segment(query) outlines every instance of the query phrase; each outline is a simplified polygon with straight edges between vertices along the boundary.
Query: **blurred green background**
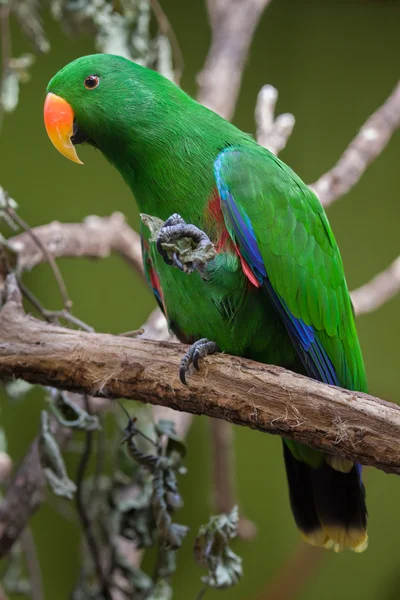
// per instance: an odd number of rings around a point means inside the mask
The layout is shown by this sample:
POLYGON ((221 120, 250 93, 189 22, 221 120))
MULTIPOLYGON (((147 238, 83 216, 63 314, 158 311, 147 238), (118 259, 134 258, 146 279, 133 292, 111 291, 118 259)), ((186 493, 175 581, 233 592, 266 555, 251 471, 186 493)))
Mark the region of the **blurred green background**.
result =
MULTIPOLYGON (((367 117, 385 100, 399 78, 400 50, 400 5, 399 1, 273 0, 258 28, 247 67, 234 122, 245 131, 254 132, 254 104, 261 85, 268 82, 279 89, 278 112, 292 112, 296 117, 295 131, 282 157, 308 183, 331 167, 367 117)), ((107 215, 116 210, 123 211, 133 228, 138 226, 138 211, 128 189, 99 153, 89 147, 79 150, 85 166, 79 168, 59 155, 47 139, 42 122, 42 107, 46 85, 51 76, 68 61, 94 50, 90 37, 68 40, 57 24, 44 14, 45 27, 52 45, 50 54, 40 57, 32 70, 32 81, 22 87, 20 103, 15 113, 7 117, 0 137, 0 182, 19 203, 21 216, 34 226, 54 220, 79 221, 89 214, 107 215)), ((294 551, 299 539, 289 508, 280 439, 236 427, 237 475, 242 506, 259 528, 258 538, 251 543, 235 542, 235 550, 243 557, 245 577, 235 589, 206 595, 233 600, 263 598, 262 589, 294 551)), ((344 553, 340 555, 328 554, 297 598, 310 600, 331 599, 396 599, 400 597, 400 517, 400 479, 369 468, 365 473, 370 521, 370 546, 364 554, 344 553)), ((390 263, 400 253, 399 226, 399 173, 400 137, 398 133, 356 187, 329 210, 329 217, 341 249, 350 288, 357 287, 390 263)), ((139 327, 156 304, 151 295, 123 262, 114 257, 103 261, 67 260, 58 261, 74 302, 74 313, 100 331, 119 332, 139 327)), ((209 517, 210 465, 209 437, 206 418, 197 418, 189 436, 188 474, 180 481, 185 504, 178 520, 192 527, 179 558, 179 568, 174 580, 177 600, 193 600, 200 587, 201 569, 195 565, 191 551, 195 530, 209 517)), ((372 393, 391 401, 400 402, 398 377, 400 320, 400 295, 374 313, 359 319, 358 326, 372 393)), ((36 514, 31 524, 38 544, 47 600, 65 600, 79 571, 79 531, 48 506, 36 514)), ((196 94, 196 74, 201 69, 210 40, 204 4, 201 0, 162 0, 162 4, 175 29, 185 57, 186 68, 182 83, 187 92, 196 94)), ((2 398, 2 417, 9 436, 10 452, 15 459, 22 457, 38 427, 42 393, 34 391, 23 403, 10 405, 2 398)), ((47 266, 42 266, 24 278, 47 308, 60 308, 59 295, 47 266)), ((31 49, 17 27, 13 29, 14 55, 31 49)))

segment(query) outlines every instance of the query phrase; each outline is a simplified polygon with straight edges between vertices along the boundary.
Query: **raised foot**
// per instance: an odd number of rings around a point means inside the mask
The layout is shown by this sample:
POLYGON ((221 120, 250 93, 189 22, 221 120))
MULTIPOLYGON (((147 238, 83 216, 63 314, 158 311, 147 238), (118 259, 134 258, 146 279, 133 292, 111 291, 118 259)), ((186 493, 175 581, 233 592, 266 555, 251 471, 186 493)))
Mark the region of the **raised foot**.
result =
POLYGON ((203 338, 193 343, 182 359, 180 364, 179 375, 181 382, 185 385, 187 384, 186 375, 188 373, 191 363, 199 371, 199 359, 200 359, 213 354, 219 351, 219 349, 216 343, 205 338, 203 338))
POLYGON ((197 227, 191 224, 187 224, 179 214, 175 213, 166 220, 158 235, 157 242, 157 249, 163 258, 166 264, 175 266, 186 273, 191 273, 195 270, 202 272, 207 262, 215 257, 215 249, 209 237, 201 230, 197 227))

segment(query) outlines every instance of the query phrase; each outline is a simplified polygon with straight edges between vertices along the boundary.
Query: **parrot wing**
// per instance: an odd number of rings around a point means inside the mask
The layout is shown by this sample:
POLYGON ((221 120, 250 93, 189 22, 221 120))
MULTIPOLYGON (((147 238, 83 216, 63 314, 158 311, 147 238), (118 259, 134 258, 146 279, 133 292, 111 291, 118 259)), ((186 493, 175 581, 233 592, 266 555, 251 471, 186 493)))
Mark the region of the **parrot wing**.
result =
POLYGON ((280 315, 309 376, 326 383, 362 391, 366 389, 364 366, 356 330, 352 308, 340 254, 323 208, 315 195, 292 170, 271 153, 259 147, 228 147, 220 153, 214 163, 214 171, 226 228, 241 257, 244 271, 252 283, 262 288, 272 301, 280 315))

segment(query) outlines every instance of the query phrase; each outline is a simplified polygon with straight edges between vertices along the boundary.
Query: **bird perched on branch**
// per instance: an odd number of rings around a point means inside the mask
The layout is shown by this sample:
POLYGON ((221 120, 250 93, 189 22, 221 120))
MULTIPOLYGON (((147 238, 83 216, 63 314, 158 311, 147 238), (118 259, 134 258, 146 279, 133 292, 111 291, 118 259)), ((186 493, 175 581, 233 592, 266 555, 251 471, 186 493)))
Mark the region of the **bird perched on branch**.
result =
MULTIPOLYGON (((141 211, 165 221, 154 244, 148 227, 142 224, 143 260, 147 278, 174 334, 182 341, 193 344, 181 362, 180 377, 185 384, 190 363, 199 368, 199 359, 218 350, 287 368, 325 383, 366 392, 366 378, 349 295, 339 250, 323 209, 316 196, 288 166, 241 131, 185 94, 182 90, 157 73, 117 56, 93 55, 76 59, 55 75, 48 85, 44 114, 46 128, 51 141, 63 155, 79 163, 75 145, 87 143, 99 149, 119 171, 133 193, 141 211), (197 260, 184 261, 183 241, 199 252, 197 260), (214 248, 213 257, 203 258, 200 250, 214 248)), ((312 544, 340 551, 348 547, 360 553, 367 545, 365 495, 360 466, 337 456, 330 456, 289 439, 282 440, 292 511, 304 538, 312 544)))

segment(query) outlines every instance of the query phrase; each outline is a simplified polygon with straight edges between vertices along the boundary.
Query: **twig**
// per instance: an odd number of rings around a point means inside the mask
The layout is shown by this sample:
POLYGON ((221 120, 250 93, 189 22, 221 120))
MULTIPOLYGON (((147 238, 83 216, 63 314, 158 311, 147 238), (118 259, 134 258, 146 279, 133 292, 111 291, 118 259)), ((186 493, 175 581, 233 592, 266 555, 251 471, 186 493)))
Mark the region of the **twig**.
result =
POLYGON ((233 430, 230 424, 225 421, 214 419, 210 419, 211 442, 213 455, 213 502, 216 514, 223 513, 229 513, 235 504, 237 492, 236 487, 235 472, 235 458, 233 452, 234 437, 233 430))
MULTIPOLYGON (((0 78, 0 95, 3 93, 4 85, 10 67, 10 63, 12 56, 12 46, 10 28, 10 7, 9 0, 0 3, 0 34, 2 57, 2 70, 0 78)), ((0 129, 2 125, 4 114, 4 107, 0 99, 0 129)))
POLYGON ((323 560, 329 555, 323 550, 310 546, 301 541, 276 575, 267 585, 266 590, 257 597, 257 600, 292 600, 298 597, 304 586, 320 565, 323 560))
POLYGON ((88 332, 94 332, 94 328, 88 325, 80 319, 76 317, 65 309, 57 311, 53 311, 44 309, 44 315, 46 316, 46 320, 54 321, 60 319, 62 319, 88 332))
POLYGON ((12 46, 10 30, 10 7, 9 0, 6 0, 1 3, 0 8, 0 34, 2 54, 2 76, 4 77, 9 67, 9 65, 12 55, 12 46))
POLYGON ((295 119, 293 115, 289 113, 282 114, 275 118, 275 108, 278 96, 277 90, 272 85, 264 85, 258 94, 255 112, 256 126, 256 136, 258 143, 268 149, 276 155, 284 149, 295 125, 295 119))
POLYGON ((110 398, 129 398, 197 414, 203 414, 296 440, 329 453, 338 454, 352 461, 374 466, 387 472, 400 473, 400 407, 365 394, 328 386, 280 368, 222 354, 204 362, 207 377, 192 376, 189 387, 180 385, 178 373, 181 357, 187 346, 164 342, 159 343, 143 340, 67 329, 26 316, 18 302, 17 292, 9 276, 10 299, 0 311, 0 377, 19 377, 29 382, 110 398))
MULTIPOLYGON (((137 273, 143 276, 140 236, 128 226, 122 213, 117 212, 108 217, 91 216, 86 218, 83 223, 63 223, 55 222, 33 229, 34 234, 53 257, 75 257, 104 258, 114 252, 122 256, 137 273)), ((17 269, 19 273, 26 270, 30 270, 44 260, 43 254, 32 241, 31 237, 25 232, 9 239, 8 243, 11 249, 17 253, 17 269)))
POLYGON ((398 257, 387 269, 377 275, 370 281, 355 290, 351 291, 351 296, 354 308, 357 315, 373 312, 393 297, 400 292, 400 257, 398 257))
MULTIPOLYGON (((7 554, 25 527, 29 519, 43 501, 46 482, 41 467, 38 451, 38 437, 33 442, 6 491, 4 499, 0 505, 0 558, 7 554)), ((52 433, 60 447, 64 446, 71 437, 73 432, 71 428, 61 427, 53 418, 51 429, 52 433)), ((109 406, 109 401, 101 399, 92 399, 92 406, 97 414, 109 406)), ((83 402, 81 397, 73 394, 73 401, 77 404, 83 402)))
POLYGON ((72 302, 69 298, 66 286, 61 273, 52 254, 41 240, 25 221, 21 218, 13 208, 8 204, 5 210, 9 216, 20 228, 24 230, 41 251, 45 260, 49 263, 56 281, 59 288, 65 310, 69 311, 72 306, 72 302))
POLYGON ((202 600, 204 597, 206 593, 209 589, 209 587, 210 586, 206 585, 202 587, 199 593, 196 598, 196 600, 202 600))
POLYGON ((43 600, 44 596, 42 582, 40 565, 37 554, 34 540, 31 529, 27 528, 22 532, 21 539, 21 546, 25 556, 26 565, 30 583, 32 587, 31 592, 31 596, 32 600, 43 600))
POLYGON ((139 328, 139 329, 134 330, 121 333, 120 335, 126 337, 136 337, 139 335, 140 335, 144 334, 144 330, 143 328, 139 328))
POLYGON ((58 311, 52 311, 45 309, 38 299, 25 285, 18 276, 17 281, 23 295, 36 309, 48 323, 57 322, 60 318, 88 332, 94 332, 94 329, 65 309, 58 311))
POLYGON ((38 299, 21 280, 20 277, 16 277, 17 281, 22 294, 27 301, 37 310, 39 314, 49 322, 53 322, 50 318, 46 313, 46 311, 41 303, 38 299))
POLYGON ((262 14, 272 0, 207 0, 207 4, 212 36, 211 45, 203 69, 198 76, 199 91, 197 97, 198 101, 227 119, 232 117, 238 96, 243 72, 248 53, 254 33, 262 14))
POLYGON ((400 125, 400 83, 398 83, 393 92, 381 107, 369 117, 336 164, 332 169, 323 175, 314 183, 309 186, 319 198, 322 204, 326 207, 346 194, 359 180, 371 162, 381 154, 394 132, 400 125))
MULTIPOLYGON (((101 592, 106 600, 112 600, 112 596, 106 576, 103 570, 100 557, 100 553, 92 527, 92 523, 87 513, 83 497, 83 487, 85 475, 92 451, 93 431, 89 429, 85 433, 85 445, 83 454, 79 463, 76 476, 76 502, 77 510, 82 526, 83 534, 86 539, 87 545, 91 554, 99 583, 101 587, 101 592)), ((90 415, 90 403, 89 398, 85 395, 85 409, 90 415)))
MULTIPOLYGON (((216 514, 223 513, 229 513, 237 502, 238 493, 237 495, 235 468, 234 435, 231 423, 218 419, 209 419, 210 426, 213 461, 212 459, 213 477, 213 502, 216 514)), ((256 534, 256 525, 241 514, 239 521, 238 528, 238 536, 246 540, 253 539, 256 534)))
POLYGON ((40 464, 38 449, 38 440, 36 439, 31 446, 22 464, 16 472, 14 477, 6 491, 5 497, 0 506, 0 559, 6 554, 19 536, 22 530, 25 528, 27 521, 26 515, 31 515, 37 507, 43 500, 45 484, 45 479, 40 464))
POLYGON ((93 481, 93 488, 92 492, 96 497, 100 491, 100 486, 101 478, 104 472, 105 460, 107 448, 107 438, 104 426, 104 419, 99 416, 99 420, 101 428, 97 433, 96 441, 95 458, 95 465, 93 481))
POLYGON ((7 452, 0 451, 0 485, 4 484, 8 481, 13 469, 13 462, 11 458, 7 452))
POLYGON ((174 69, 174 81, 178 86, 184 69, 184 58, 175 32, 167 16, 158 0, 150 0, 150 5, 153 13, 158 23, 160 30, 168 39, 172 49, 174 69))

